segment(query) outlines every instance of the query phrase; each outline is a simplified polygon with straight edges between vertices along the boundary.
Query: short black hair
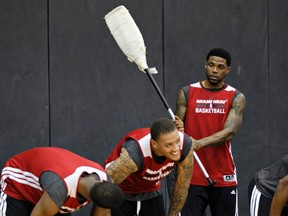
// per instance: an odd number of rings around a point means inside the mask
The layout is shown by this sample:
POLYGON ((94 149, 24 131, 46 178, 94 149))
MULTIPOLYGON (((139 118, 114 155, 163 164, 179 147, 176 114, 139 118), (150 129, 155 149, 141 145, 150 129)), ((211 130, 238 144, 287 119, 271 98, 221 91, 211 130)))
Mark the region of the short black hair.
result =
POLYGON ((151 137, 153 140, 157 140, 161 134, 166 134, 172 132, 177 129, 177 128, 173 121, 167 118, 160 118, 154 122, 150 128, 150 131, 151 137))
POLYGON ((207 55, 206 60, 207 62, 210 56, 216 56, 226 59, 227 65, 230 66, 231 64, 231 54, 230 56, 229 52, 222 48, 213 48, 212 51, 211 49, 207 55))
POLYGON ((90 192, 90 197, 93 202, 93 203, 102 208, 116 208, 120 206, 124 201, 125 196, 124 193, 118 185, 110 182, 104 182, 98 182, 94 184, 90 192))

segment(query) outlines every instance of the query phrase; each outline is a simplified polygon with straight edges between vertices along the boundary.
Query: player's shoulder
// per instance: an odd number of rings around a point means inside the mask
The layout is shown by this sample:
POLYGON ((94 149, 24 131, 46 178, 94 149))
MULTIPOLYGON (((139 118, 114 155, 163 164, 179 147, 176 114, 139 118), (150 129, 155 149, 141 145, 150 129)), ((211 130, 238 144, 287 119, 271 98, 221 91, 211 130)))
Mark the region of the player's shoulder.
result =
POLYGON ((234 87, 229 84, 226 84, 225 90, 228 91, 233 91, 237 94, 236 95, 242 94, 244 97, 244 94, 238 89, 234 87))
POLYGON ((191 88, 201 88, 201 86, 200 82, 196 82, 191 84, 190 84, 182 87, 181 89, 183 92, 186 99, 187 101, 189 94, 190 87, 191 88))
POLYGON ((245 95, 238 89, 228 84, 226 84, 225 91, 230 91, 228 92, 232 91, 230 92, 235 92, 234 99, 235 102, 235 99, 240 100, 244 100, 245 102, 246 98, 245 100, 245 95))
POLYGON ((187 88, 193 87, 191 88, 202 88, 201 83, 199 80, 198 82, 192 83, 187 86, 187 88))
POLYGON ((197 88, 201 88, 201 83, 199 82, 194 82, 196 83, 192 83, 181 87, 182 90, 187 90, 191 87, 197 88))

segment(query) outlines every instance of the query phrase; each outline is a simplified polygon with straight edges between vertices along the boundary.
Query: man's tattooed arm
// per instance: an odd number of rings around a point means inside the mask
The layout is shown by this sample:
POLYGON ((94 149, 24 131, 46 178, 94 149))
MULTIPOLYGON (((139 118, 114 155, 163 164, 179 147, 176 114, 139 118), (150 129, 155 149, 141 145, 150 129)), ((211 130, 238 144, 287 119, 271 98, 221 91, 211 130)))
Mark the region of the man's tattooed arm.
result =
POLYGON ((190 181, 192 176, 193 166, 193 155, 192 148, 187 156, 182 162, 178 163, 177 172, 176 178, 172 195, 168 216, 178 216, 184 205, 187 198, 189 186, 190 186, 190 181))
POLYGON ((123 181, 132 173, 137 171, 138 169, 138 168, 136 164, 131 158, 128 153, 126 149, 122 147, 120 156, 107 168, 106 167, 106 172, 110 175, 114 183, 119 184, 123 181))
POLYGON ((187 104, 184 92, 181 88, 181 90, 179 90, 176 100, 176 106, 175 115, 177 116, 184 122, 186 114, 187 106, 187 104))

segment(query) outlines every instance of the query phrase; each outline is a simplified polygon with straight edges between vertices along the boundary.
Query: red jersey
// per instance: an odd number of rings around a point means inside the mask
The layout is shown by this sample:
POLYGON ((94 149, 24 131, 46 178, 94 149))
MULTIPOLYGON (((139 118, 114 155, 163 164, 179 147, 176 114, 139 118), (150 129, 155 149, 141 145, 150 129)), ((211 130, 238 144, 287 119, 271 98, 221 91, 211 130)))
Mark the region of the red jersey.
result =
MULTIPOLYGON (((197 140, 211 135, 223 129, 226 120, 230 110, 237 90, 229 85, 218 91, 213 91, 203 88, 200 82, 189 85, 187 104, 185 123, 185 132, 189 135, 197 140)), ((197 154, 199 157, 211 179, 216 181, 216 186, 233 186, 237 185, 236 168, 233 159, 230 140, 224 144, 211 147, 205 147, 197 150, 197 154)), ((198 164, 194 162, 194 168, 191 180, 191 184, 205 186, 207 185, 207 181, 198 164)))
POLYGON ((99 177, 101 182, 108 179, 105 170, 99 164, 79 156, 65 149, 53 147, 40 147, 38 148, 34 148, 14 156, 5 163, 1 176, 1 187, 7 195, 19 200, 28 201, 36 205, 43 193, 43 190, 39 182, 39 178, 44 171, 51 171, 55 173, 63 179, 67 190, 67 199, 59 211, 61 213, 67 213, 76 211, 83 206, 89 203, 90 201, 80 204, 77 200, 77 192, 79 179, 84 172, 89 174, 96 173, 99 177))
MULTIPOLYGON (((151 142, 150 128, 141 128, 130 132, 119 142, 111 154, 105 161, 106 167, 108 167, 115 160, 119 157, 121 150, 122 146, 126 139, 131 138, 137 141, 140 150, 143 157, 143 165, 138 171, 131 174, 119 185, 124 192, 128 194, 149 192, 159 190, 160 188, 160 180, 162 179, 170 173, 175 165, 175 162, 167 158, 165 160, 163 163, 159 164, 154 161, 151 146, 151 142)), ((184 137, 184 133, 179 131, 181 142, 180 152, 182 156, 184 137)))

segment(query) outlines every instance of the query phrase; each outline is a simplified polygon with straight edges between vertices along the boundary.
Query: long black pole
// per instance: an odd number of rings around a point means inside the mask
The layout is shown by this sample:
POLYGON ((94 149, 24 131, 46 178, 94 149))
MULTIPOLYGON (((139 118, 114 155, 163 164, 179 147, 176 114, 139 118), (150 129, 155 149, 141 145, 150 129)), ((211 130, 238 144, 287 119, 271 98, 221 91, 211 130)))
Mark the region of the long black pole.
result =
MULTIPOLYGON (((160 97, 162 101, 172 118, 173 119, 175 119, 175 116, 168 103, 161 91, 159 87, 151 73, 149 72, 149 68, 147 69, 145 69, 145 71, 148 77, 152 83, 156 91, 160 97)), ((195 151, 193 151, 193 153, 194 157, 201 169, 203 173, 209 184, 209 186, 213 186, 216 182, 211 180, 211 179, 205 168, 199 158, 195 151)))

